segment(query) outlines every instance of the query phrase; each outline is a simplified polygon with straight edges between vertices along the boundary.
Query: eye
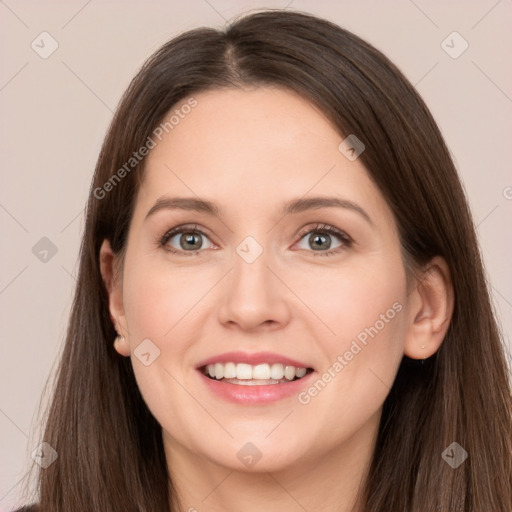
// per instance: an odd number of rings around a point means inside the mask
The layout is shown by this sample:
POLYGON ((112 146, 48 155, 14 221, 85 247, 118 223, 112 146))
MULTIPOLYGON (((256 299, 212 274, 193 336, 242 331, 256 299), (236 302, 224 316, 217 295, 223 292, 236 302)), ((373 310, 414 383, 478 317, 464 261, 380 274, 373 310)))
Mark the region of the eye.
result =
POLYGON ((189 225, 191 226, 182 226, 176 227, 166 232, 158 242, 159 246, 170 252, 175 253, 191 255, 199 255, 199 250, 204 248, 203 238, 209 239, 204 232, 203 232, 195 226, 189 225))
POLYGON ((331 226, 319 224, 317 226, 301 233, 301 238, 307 237, 305 241, 316 253, 315 256, 327 256, 338 253, 351 246, 353 242, 351 238, 345 233, 331 226), (332 249, 332 237, 339 239, 339 245, 332 249))
MULTIPOLYGON (((205 248, 204 239, 210 240, 207 235, 195 225, 186 225, 173 228, 165 233, 158 241, 158 245, 171 253, 187 255, 199 255, 201 249, 205 248)), ((328 225, 316 224, 318 225, 305 231, 300 234, 301 238, 309 237, 304 241, 316 252, 315 256, 327 256, 338 253, 351 246, 353 242, 351 238, 344 232, 328 225), (332 238, 338 238, 338 245, 332 249, 332 238)))

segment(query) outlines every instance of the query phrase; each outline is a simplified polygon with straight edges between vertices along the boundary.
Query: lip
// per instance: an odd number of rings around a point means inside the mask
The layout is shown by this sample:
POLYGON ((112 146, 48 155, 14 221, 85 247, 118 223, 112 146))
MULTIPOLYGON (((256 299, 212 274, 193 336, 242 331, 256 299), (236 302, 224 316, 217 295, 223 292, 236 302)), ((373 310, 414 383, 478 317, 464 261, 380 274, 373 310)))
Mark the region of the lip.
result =
POLYGON ((262 364, 266 363, 271 364, 281 364, 290 366, 294 366, 297 368, 310 368, 311 366, 307 364, 284 356, 276 353, 270 352, 247 353, 245 352, 235 351, 237 352, 228 352, 214 356, 200 362, 196 367, 197 370, 205 366, 217 363, 226 363, 230 362, 237 363, 244 363, 254 365, 262 364))
MULTIPOLYGON (((311 380, 316 377, 316 371, 311 372, 300 379, 279 384, 261 385, 256 385, 252 386, 233 384, 228 382, 211 379, 202 373, 200 369, 197 370, 198 375, 209 391, 217 397, 232 403, 243 405, 247 405, 268 404, 279 401, 292 396, 297 396, 302 389, 310 385, 311 380)), ((217 358, 216 362, 221 362, 217 358)))

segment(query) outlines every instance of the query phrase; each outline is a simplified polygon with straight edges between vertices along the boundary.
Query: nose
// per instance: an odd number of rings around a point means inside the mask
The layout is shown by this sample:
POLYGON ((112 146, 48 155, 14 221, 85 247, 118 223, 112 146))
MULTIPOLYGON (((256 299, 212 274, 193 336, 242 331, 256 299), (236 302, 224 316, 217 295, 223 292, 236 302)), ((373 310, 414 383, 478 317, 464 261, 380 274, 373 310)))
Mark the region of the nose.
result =
MULTIPOLYGON (((233 260, 233 268, 226 277, 223 287, 219 312, 219 321, 224 325, 230 328, 236 326, 244 331, 273 330, 284 328, 290 320, 290 299, 293 295, 287 287, 283 278, 275 268, 271 268, 272 263, 265 250, 256 260, 250 263, 235 252, 233 260)), ((278 267, 274 263, 273 267, 278 267)))

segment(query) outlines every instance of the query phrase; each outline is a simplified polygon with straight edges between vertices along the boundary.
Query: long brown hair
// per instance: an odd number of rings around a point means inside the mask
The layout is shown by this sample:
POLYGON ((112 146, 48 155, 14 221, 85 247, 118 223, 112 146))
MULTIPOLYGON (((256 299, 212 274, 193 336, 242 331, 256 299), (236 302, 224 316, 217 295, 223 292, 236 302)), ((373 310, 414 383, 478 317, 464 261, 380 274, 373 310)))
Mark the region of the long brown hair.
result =
POLYGON ((115 254, 125 249, 134 203, 143 176, 144 160, 114 184, 103 199, 97 191, 142 147, 173 106, 201 91, 220 87, 281 86, 300 94, 322 110, 341 135, 355 134, 366 146, 360 158, 395 215, 404 254, 416 266, 424 265, 434 256, 441 255, 449 264, 455 296, 455 307, 449 330, 438 353, 421 363, 404 356, 395 381, 384 404, 377 444, 364 490, 364 512, 458 511, 471 512, 510 512, 512 508, 512 412, 510 383, 504 350, 492 308, 474 227, 461 184, 446 146, 428 108, 400 71, 380 52, 356 36, 334 24, 304 13, 272 10, 242 16, 222 31, 208 28, 193 29, 169 41, 147 61, 125 92, 108 131, 97 164, 86 211, 86 224, 81 247, 78 280, 66 339, 43 437, 59 454, 54 464, 38 473, 39 500, 43 512, 74 512, 100 510, 105 512, 168 511, 174 491, 167 469, 160 426, 149 411, 137 387, 129 358, 119 357, 112 344, 116 334, 110 318, 106 290, 100 274, 99 251, 103 239, 109 239, 115 254), (466 461, 454 470, 440 455, 454 441, 470 454, 466 461))

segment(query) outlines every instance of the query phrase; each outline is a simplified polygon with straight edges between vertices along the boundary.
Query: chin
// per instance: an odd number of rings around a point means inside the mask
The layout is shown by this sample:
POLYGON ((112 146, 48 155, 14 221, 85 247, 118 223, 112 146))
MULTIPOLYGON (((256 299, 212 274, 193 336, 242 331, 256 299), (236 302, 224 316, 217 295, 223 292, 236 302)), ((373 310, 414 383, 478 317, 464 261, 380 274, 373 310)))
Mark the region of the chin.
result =
MULTIPOLYGON (((262 439, 259 441, 257 436, 247 436, 248 441, 243 442, 239 442, 232 440, 224 445, 225 449, 220 453, 203 452, 204 456, 216 464, 221 465, 231 470, 246 473, 256 473, 277 472, 292 468, 300 463, 304 458, 303 452, 292 445, 285 447, 281 444, 262 439)), ((242 438, 237 436, 237 440, 242 438)))

